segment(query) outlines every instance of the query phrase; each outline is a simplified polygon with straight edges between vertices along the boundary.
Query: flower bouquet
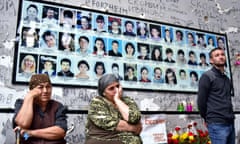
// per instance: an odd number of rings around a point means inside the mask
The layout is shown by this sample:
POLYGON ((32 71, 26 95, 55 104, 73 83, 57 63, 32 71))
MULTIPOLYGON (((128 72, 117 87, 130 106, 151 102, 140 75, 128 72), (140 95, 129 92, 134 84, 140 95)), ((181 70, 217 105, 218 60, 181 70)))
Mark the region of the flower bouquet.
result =
POLYGON ((195 122, 192 124, 188 124, 187 129, 186 131, 182 132, 182 130, 180 126, 176 126, 173 133, 168 133, 168 144, 211 144, 208 133, 208 132, 206 129, 205 131, 197 128, 197 123, 195 122))

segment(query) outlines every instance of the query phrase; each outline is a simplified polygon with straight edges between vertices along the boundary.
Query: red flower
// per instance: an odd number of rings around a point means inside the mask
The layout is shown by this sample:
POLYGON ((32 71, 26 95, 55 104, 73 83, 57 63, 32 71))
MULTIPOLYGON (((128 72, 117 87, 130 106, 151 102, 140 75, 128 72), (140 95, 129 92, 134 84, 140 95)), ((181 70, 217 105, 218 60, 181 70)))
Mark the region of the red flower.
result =
POLYGON ((173 144, 173 140, 169 138, 168 139, 168 144, 173 144))
POLYGON ((174 135, 172 133, 168 133, 167 136, 168 137, 172 137, 174 135))
POLYGON ((188 128, 191 128, 193 126, 190 124, 188 124, 188 128))
POLYGON ((179 140, 175 139, 174 141, 173 139, 173 144, 178 144, 179 142, 179 140))
POLYGON ((189 136, 193 136, 195 135, 191 132, 189 132, 188 134, 189 136))
POLYGON ((175 129, 176 131, 180 131, 178 130, 182 129, 178 126, 176 126, 175 129))
POLYGON ((196 127, 197 126, 197 122, 194 122, 193 125, 194 126, 196 127))

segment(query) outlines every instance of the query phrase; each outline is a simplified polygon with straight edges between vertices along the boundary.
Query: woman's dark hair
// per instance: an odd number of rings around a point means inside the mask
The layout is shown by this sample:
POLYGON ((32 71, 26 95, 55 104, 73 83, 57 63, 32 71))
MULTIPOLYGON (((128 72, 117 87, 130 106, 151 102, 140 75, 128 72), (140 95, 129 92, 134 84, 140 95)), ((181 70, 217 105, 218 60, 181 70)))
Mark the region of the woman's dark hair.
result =
POLYGON ((176 30, 175 34, 176 33, 180 33, 181 37, 180 41, 181 40, 183 40, 183 32, 180 30, 176 30))
POLYGON ((97 73, 97 68, 98 66, 102 66, 103 70, 103 74, 105 74, 106 70, 105 69, 104 63, 99 61, 97 61, 94 68, 94 72, 97 73))
POLYGON ((193 71, 190 72, 190 78, 192 74, 193 75, 196 77, 196 81, 198 81, 198 76, 197 72, 193 71))
POLYGON ((189 32, 188 33, 187 35, 190 35, 192 38, 194 42, 195 40, 195 38, 193 33, 189 32))
MULTIPOLYGON (((95 40, 95 45, 97 41, 101 41, 103 44, 103 50, 105 53, 105 43, 103 39, 104 38, 100 38, 98 36, 95 40)), ((97 48, 94 44, 94 52, 97 52, 97 48)))
POLYGON ((127 52, 127 47, 130 46, 133 48, 133 56, 135 53, 135 49, 134 45, 130 42, 128 42, 127 44, 126 42, 125 49, 126 54, 127 52))
POLYGON ((88 61, 83 60, 79 61, 77 67, 78 65, 78 69, 81 64, 85 64, 87 67, 89 71, 89 67, 90 68, 88 63, 86 62, 88 61))
POLYGON ((175 72, 170 68, 169 67, 166 71, 165 78, 166 83, 169 84, 169 80, 168 79, 167 74, 172 73, 174 78, 173 82, 175 83, 173 84, 177 84, 177 81, 175 72))
POLYGON ((200 38, 204 39, 204 34, 200 33, 197 33, 198 38, 200 38))
POLYGON ((211 38, 213 42, 212 46, 214 46, 215 45, 214 40, 212 36, 209 36, 208 39, 207 44, 208 42, 208 46, 210 44, 209 41, 211 38))
POLYGON ((162 52, 160 47, 158 46, 154 46, 152 51, 151 56, 152 60, 158 61, 162 61, 162 52), (158 50, 159 50, 160 54, 159 57, 155 57, 155 51, 158 50))

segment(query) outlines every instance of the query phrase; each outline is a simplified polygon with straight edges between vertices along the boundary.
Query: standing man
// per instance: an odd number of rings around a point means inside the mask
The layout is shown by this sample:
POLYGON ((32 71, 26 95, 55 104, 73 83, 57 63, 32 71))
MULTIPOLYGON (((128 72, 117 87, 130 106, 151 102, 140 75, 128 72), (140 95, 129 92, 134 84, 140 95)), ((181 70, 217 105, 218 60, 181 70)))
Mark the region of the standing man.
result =
POLYGON ((231 100, 231 95, 232 87, 230 79, 225 74, 224 68, 226 63, 226 57, 223 49, 219 48, 215 48, 210 51, 209 55, 210 59, 210 63, 211 63, 213 67, 202 75, 199 82, 199 89, 197 102, 201 117, 205 120, 209 133, 212 144, 235 144, 235 137, 234 118, 233 108, 231 100))

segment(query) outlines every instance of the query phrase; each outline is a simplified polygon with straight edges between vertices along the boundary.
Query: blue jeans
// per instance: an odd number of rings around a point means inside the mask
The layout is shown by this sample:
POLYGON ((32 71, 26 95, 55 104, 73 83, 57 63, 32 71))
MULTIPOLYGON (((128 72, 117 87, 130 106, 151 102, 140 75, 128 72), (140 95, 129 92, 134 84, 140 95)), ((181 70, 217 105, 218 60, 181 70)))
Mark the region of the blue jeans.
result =
POLYGON ((229 124, 213 123, 209 123, 211 124, 207 124, 208 132, 209 130, 209 135, 211 142, 211 144, 235 144, 235 131, 234 124, 229 124))

